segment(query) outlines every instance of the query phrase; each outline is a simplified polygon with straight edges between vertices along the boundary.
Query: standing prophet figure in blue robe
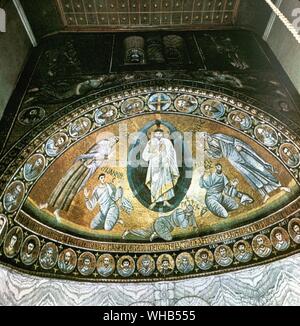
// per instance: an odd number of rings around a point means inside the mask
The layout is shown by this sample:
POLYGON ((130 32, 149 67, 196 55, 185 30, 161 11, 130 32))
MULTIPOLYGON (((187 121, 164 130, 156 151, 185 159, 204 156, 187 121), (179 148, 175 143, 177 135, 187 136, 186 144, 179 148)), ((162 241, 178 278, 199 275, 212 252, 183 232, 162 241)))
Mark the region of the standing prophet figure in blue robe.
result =
POLYGON ((276 172, 273 166, 262 159, 254 150, 251 146, 240 140, 230 136, 219 133, 220 134, 210 134, 204 133, 205 149, 208 156, 213 159, 217 159, 226 158, 233 167, 241 174, 251 187, 259 193, 263 199, 264 204, 270 197, 269 194, 278 189, 288 192, 292 191, 287 187, 282 187, 281 183, 274 175, 276 172))
POLYGON ((97 169, 104 165, 111 155, 115 146, 119 142, 119 137, 111 136, 101 139, 84 154, 79 155, 71 166, 60 180, 45 203, 39 205, 40 209, 47 209, 49 206, 55 208, 54 215, 59 222, 60 220, 60 212, 64 211, 68 212, 75 197, 82 189, 84 189, 88 182, 93 176, 96 173, 97 169))

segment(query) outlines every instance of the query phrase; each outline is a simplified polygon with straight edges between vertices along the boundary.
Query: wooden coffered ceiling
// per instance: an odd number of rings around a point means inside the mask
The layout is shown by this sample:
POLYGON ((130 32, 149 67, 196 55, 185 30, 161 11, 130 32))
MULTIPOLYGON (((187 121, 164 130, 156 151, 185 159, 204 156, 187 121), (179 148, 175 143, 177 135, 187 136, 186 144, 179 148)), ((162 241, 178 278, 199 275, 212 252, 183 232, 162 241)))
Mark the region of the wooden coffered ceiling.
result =
POLYGON ((84 32, 88 31, 95 32, 137 31, 182 30, 225 29, 236 28, 244 28, 252 30, 262 35, 265 29, 271 13, 269 6, 263 0, 44 0, 40 1, 32 0, 19 0, 22 5, 28 20, 37 39, 41 38, 50 34, 64 31, 75 32, 84 32))
POLYGON ((179 27, 194 25, 194 26, 211 25, 231 25, 235 23, 240 0, 57 0, 59 12, 64 25, 69 29, 88 29, 97 27, 115 29, 132 28, 132 29, 152 27, 179 27))

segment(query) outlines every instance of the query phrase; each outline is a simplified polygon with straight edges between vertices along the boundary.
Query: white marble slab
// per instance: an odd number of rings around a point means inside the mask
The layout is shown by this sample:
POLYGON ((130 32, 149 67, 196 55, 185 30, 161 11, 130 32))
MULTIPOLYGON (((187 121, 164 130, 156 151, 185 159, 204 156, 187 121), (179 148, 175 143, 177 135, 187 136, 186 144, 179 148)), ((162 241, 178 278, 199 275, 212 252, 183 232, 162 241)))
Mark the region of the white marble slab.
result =
POLYGON ((94 305, 98 306, 107 305, 187 305, 294 305, 300 305, 300 254, 286 259, 263 266, 237 272, 182 281, 146 284, 109 284, 83 283, 50 279, 38 278, 22 274, 3 267, 0 268, 0 305, 94 305))

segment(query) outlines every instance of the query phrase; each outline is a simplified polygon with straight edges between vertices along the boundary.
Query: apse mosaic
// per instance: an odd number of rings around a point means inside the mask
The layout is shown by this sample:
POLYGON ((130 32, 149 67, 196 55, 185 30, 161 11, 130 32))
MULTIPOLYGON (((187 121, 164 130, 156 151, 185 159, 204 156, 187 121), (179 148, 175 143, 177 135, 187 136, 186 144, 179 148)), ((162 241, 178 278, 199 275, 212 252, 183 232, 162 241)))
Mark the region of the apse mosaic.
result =
MULTIPOLYGON (((181 84, 169 86, 153 86, 145 84, 142 88, 137 85, 122 91, 110 89, 110 95, 102 96, 100 92, 75 105, 67 114, 60 114, 19 153, 18 159, 6 167, 2 175, 0 229, 1 259, 3 263, 34 274, 82 280, 103 281, 148 281, 185 278, 229 271, 269 262, 299 251, 300 237, 299 191, 300 139, 284 124, 253 105, 224 94, 196 87, 188 87, 181 84)), ((26 124, 27 119, 39 119, 45 113, 41 107, 31 107, 20 116, 20 122, 26 124)))
POLYGON ((0 263, 33 275, 100 282, 138 282, 180 279, 226 272, 267 263, 299 252, 300 238, 299 188, 300 184, 300 134, 297 98, 282 82, 264 46, 254 34, 244 31, 219 31, 173 32, 167 30, 157 33, 62 34, 48 38, 38 48, 27 68, 32 72, 23 76, 1 123, 0 132, 3 141, 0 163, 0 263))

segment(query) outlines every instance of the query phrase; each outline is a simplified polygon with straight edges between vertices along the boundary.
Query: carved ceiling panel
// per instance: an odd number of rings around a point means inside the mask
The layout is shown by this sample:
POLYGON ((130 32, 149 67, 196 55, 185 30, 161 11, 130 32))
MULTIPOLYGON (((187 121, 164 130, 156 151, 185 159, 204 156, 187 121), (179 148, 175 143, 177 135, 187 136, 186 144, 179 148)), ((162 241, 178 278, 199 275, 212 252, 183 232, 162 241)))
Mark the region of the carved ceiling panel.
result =
POLYGON ((239 6, 239 0, 140 0, 73 0, 57 0, 59 11, 65 26, 71 29, 88 29, 93 28, 114 29, 132 29, 152 27, 175 27, 213 25, 233 25, 235 21, 239 6))

